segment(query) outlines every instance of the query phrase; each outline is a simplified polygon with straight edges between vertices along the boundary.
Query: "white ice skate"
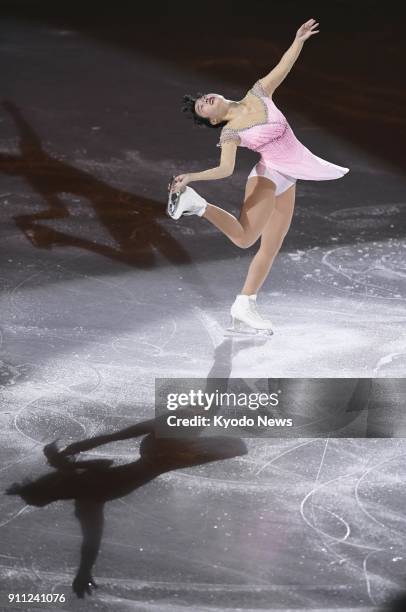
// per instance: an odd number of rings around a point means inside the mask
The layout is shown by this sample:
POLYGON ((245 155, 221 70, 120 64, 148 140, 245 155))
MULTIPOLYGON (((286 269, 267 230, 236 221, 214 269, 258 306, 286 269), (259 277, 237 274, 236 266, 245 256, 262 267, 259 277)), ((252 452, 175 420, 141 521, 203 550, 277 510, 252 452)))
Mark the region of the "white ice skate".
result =
POLYGON ((194 215, 203 216, 207 206, 207 201, 194 190, 187 185, 184 190, 180 192, 173 191, 172 188, 170 190, 166 212, 172 219, 177 220, 183 215, 194 215))
POLYGON ((258 313, 256 305, 256 295, 250 296, 241 294, 237 296, 231 308, 232 325, 226 330, 228 335, 273 335, 271 320, 265 319, 258 313))

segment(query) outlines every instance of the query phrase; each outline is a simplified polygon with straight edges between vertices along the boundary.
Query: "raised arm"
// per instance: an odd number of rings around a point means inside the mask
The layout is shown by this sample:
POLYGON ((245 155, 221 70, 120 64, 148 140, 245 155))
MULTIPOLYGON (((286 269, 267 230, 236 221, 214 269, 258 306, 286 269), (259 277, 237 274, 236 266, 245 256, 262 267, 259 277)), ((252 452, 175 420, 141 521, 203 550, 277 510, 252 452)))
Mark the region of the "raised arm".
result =
POLYGON ((56 441, 46 445, 43 450, 49 464, 57 469, 66 465, 66 457, 86 451, 111 442, 133 438, 154 432, 155 419, 143 421, 119 431, 108 434, 104 434, 81 440, 71 444, 61 450, 58 450, 56 441))
POLYGON ((231 176, 234 170, 236 157, 236 153, 238 144, 235 140, 222 143, 220 160, 218 166, 200 172, 181 174, 175 177, 172 187, 173 189, 180 190, 188 184, 192 182, 222 179, 231 176))
POLYGON ((311 36, 319 32, 320 31, 315 29, 319 24, 314 19, 310 19, 299 28, 292 44, 284 54, 278 64, 264 77, 260 79, 260 83, 268 95, 272 95, 275 90, 282 82, 286 77, 295 63, 302 49, 304 42, 311 36))

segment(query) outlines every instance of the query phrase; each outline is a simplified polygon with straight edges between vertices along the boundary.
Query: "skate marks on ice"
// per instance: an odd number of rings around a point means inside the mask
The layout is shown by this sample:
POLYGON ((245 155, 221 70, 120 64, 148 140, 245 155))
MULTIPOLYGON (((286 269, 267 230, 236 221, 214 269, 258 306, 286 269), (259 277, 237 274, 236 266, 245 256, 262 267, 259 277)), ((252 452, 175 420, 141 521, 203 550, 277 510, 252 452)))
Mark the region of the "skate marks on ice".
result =
MULTIPOLYGON (((103 513, 106 502, 121 499, 154 480, 159 476, 168 472, 237 457, 246 453, 246 447, 242 440, 216 436, 209 439, 199 439, 198 434, 192 439, 159 439, 154 435, 156 419, 149 419, 120 431, 82 440, 75 447, 76 452, 89 450, 109 442, 132 439, 142 436, 138 458, 134 461, 116 466, 112 465, 112 461, 99 460, 91 461, 81 459, 73 462, 59 455, 55 446, 48 447, 46 454, 49 462, 57 471, 33 480, 15 484, 7 489, 7 494, 19 496, 29 505, 43 507, 57 500, 75 500, 75 514, 81 525, 84 541, 81 554, 81 563, 73 584, 73 588, 78 597, 83 597, 88 589, 88 584, 91 579, 92 568, 99 550, 103 533, 103 513)), ((128 513, 130 505, 123 510, 128 513)), ((182 557, 179 561, 184 563, 186 559, 182 557)))
POLYGON ((54 247, 74 247, 143 269, 149 269, 156 264, 156 251, 173 264, 191 263, 190 255, 163 225, 161 221, 165 218, 163 204, 140 195, 136 195, 121 188, 115 188, 103 179, 64 161, 63 156, 48 153, 39 137, 18 106, 11 101, 5 100, 3 107, 16 126, 19 138, 19 153, 0 152, 0 171, 8 175, 22 177, 46 207, 39 211, 15 215, 15 224, 36 248, 47 249, 54 247), (99 223, 98 232, 94 232, 95 220, 99 223), (85 202, 90 206, 86 211, 85 202))
MULTIPOLYGON (((19 146, 22 152, 5 152, 0 155, 1 170, 6 173, 23 177, 37 195, 23 194, 23 203, 16 197, 5 199, 9 212, 14 211, 14 219, 27 242, 38 249, 53 250, 52 259, 28 251, 13 265, 24 265, 16 272, 23 278, 10 287, 9 300, 12 320, 24 317, 33 318, 32 335, 48 337, 46 343, 50 349, 54 348, 53 339, 59 346, 74 345, 73 338, 103 350, 103 345, 108 348, 109 339, 100 338, 99 330, 87 329, 89 308, 99 321, 106 307, 106 296, 114 315, 114 324, 127 322, 127 328, 136 327, 136 337, 117 328, 117 339, 111 341, 111 348, 119 359, 129 352, 135 363, 134 346, 144 349, 144 364, 153 357, 160 361, 165 355, 165 347, 172 342, 177 323, 174 316, 156 306, 156 295, 139 300, 140 269, 150 273, 157 271, 164 259, 181 272, 177 281, 181 285, 187 284, 189 289, 200 297, 213 298, 210 287, 182 243, 163 225, 164 214, 156 202, 109 185, 105 180, 114 178, 110 174, 97 179, 86 171, 75 167, 48 152, 19 108, 9 101, 3 105, 15 123, 20 137, 19 146), (37 321, 52 318, 40 313, 45 302, 53 313, 61 307, 61 298, 67 306, 65 312, 58 313, 58 318, 65 317, 64 326, 70 319, 74 329, 64 331, 47 325, 39 326, 37 321), (113 277, 119 277, 117 263, 137 268, 138 276, 129 279, 128 286, 113 277), (109 260, 101 267, 96 263, 99 255, 109 260), (52 290, 44 295, 43 285, 52 284, 52 290), (30 274, 21 276, 25 267, 33 268, 30 274), (42 208, 39 203, 40 199, 49 208, 42 208), (102 299, 95 301, 95 294, 100 294, 102 299), (59 291, 53 291, 56 281, 59 291), (160 323, 154 327, 154 319, 160 323), (63 263, 53 264, 55 260, 63 263)), ((11 241, 10 248, 15 248, 15 232, 6 236, 11 241)), ((193 235, 193 228, 181 228, 181 234, 193 235)), ((17 332, 18 326, 13 325, 6 331, 17 332)), ((142 357, 143 351, 138 349, 138 355, 142 357)), ((102 169, 105 175, 107 164, 102 169)), ((147 280, 143 276, 141 284, 147 280)))
MULTIPOLYGON (((284 313, 285 333, 298 335, 299 346, 307 337, 313 358, 319 347, 326 346, 332 351, 328 358, 331 373, 335 371, 337 351, 341 353, 340 361, 349 359, 348 366, 356 368, 351 375, 356 375, 359 369, 378 375, 403 376, 406 368, 406 351, 403 332, 405 313, 403 305, 406 294, 406 243, 402 234, 406 213, 406 205, 402 202, 390 204, 364 206, 322 213, 319 206, 299 209, 296 224, 291 230, 307 236, 309 242, 315 245, 308 248, 282 250, 271 274, 274 290, 268 293, 268 310, 275 321, 275 346, 285 358, 289 354, 279 346, 277 337, 281 322, 278 316, 284 313), (331 242, 331 247, 321 246, 309 232, 316 227, 324 236, 323 243, 331 242), (293 294, 301 295, 301 308, 296 306, 293 294), (278 291, 278 286, 283 281, 284 291, 278 291), (352 347, 353 355, 347 351, 348 346, 352 347), (272 315, 272 307, 277 314, 272 315)), ((292 366, 296 359, 294 355, 290 354, 292 366)), ((338 364, 338 370, 343 373, 342 366, 338 364)))
MULTIPOLYGON (((123 294, 124 282, 111 280, 116 271, 114 264, 130 263, 125 258, 129 253, 132 266, 152 272, 151 265, 155 257, 154 252, 160 243, 160 253, 172 263, 176 275, 177 291, 186 289, 193 298, 198 297, 214 303, 218 301, 205 278, 206 274, 202 266, 193 265, 188 254, 179 251, 172 242, 167 244, 170 253, 170 257, 163 247, 165 240, 161 241, 161 222, 154 224, 153 237, 145 237, 145 223, 140 223, 140 204, 136 205, 131 194, 108 186, 105 175, 101 181, 95 179, 85 171, 71 168, 65 164, 53 166, 58 160, 49 161, 50 156, 43 151, 37 137, 17 108, 11 107, 13 117, 26 143, 38 157, 38 164, 32 164, 28 158, 19 162, 17 172, 29 172, 26 177, 50 205, 50 210, 35 212, 30 215, 24 212, 17 216, 24 229, 35 234, 39 226, 46 226, 50 223, 57 224, 48 235, 48 229, 34 240, 36 246, 41 245, 63 254, 63 263, 57 277, 62 281, 65 272, 73 280, 78 273, 81 283, 68 283, 63 293, 65 299, 71 292, 70 306, 76 294, 79 303, 82 298, 85 305, 97 310, 98 316, 103 317, 102 308, 106 295, 92 304, 91 297, 100 276, 100 266, 97 267, 98 277, 94 273, 95 261, 88 257, 89 249, 95 256, 104 256, 103 272, 110 269, 112 273, 106 279, 106 292, 111 287, 112 291, 108 293, 109 301, 114 297, 115 311, 123 323, 127 322, 127 329, 115 329, 110 339, 108 335, 100 341, 100 334, 91 330, 87 334, 88 309, 73 308, 72 318, 77 317, 80 322, 71 333, 67 330, 65 334, 46 326, 42 333, 50 331, 59 345, 63 335, 63 343, 67 346, 73 336, 92 345, 91 355, 99 355, 111 345, 117 361, 128 357, 140 368, 144 368, 153 360, 162 372, 171 359, 179 365, 181 371, 186 372, 192 369, 204 369, 210 358, 207 354, 192 354, 191 344, 201 337, 203 331, 201 327, 196 328, 196 320, 193 315, 186 318, 179 312, 168 315, 168 309, 161 309, 151 303, 157 298, 151 295, 142 304, 135 302, 136 298, 123 294), (100 239, 103 249, 95 248, 94 241, 83 242, 85 236, 94 226, 93 212, 100 222, 97 226, 101 228, 100 239), (78 242, 73 241, 66 224, 71 221, 80 220, 78 242), (69 254, 69 264, 66 260, 66 249, 52 249, 56 246, 65 247, 78 247, 78 254, 69 254), (116 226, 126 226, 126 235, 121 238, 116 226), (111 208, 113 202, 119 202, 118 211, 124 210, 123 216, 111 208), (122 303, 115 299, 116 288, 122 293, 122 303), (73 213, 76 204, 82 212, 77 218, 73 213), (143 349, 136 354, 137 339, 143 349), (87 214, 85 201, 89 195, 89 210, 87 214), (58 189, 49 193, 49 183, 58 189), (61 212, 68 214, 68 218, 58 218, 61 212), (80 277, 84 267, 90 272, 80 277), (57 176, 57 186, 50 178, 57 176), (165 341, 166 327, 171 327, 165 341), (145 320, 145 312, 148 312, 149 322, 145 320), (86 280, 90 280, 92 286, 87 287, 86 280), (135 334, 128 329, 132 327, 136 328, 135 334), (49 200, 56 197, 59 201, 49 200), (76 189, 72 196, 68 194, 76 189), (127 232, 131 224, 132 230, 127 232)), ((313 280, 331 290, 346 295, 374 298, 388 298, 396 304, 402 294, 394 290, 398 276, 388 278, 388 266, 392 265, 393 249, 388 257, 379 264, 386 266, 384 275, 380 272, 377 279, 376 266, 365 267, 363 261, 371 261, 371 256, 363 258, 364 253, 356 253, 357 247, 340 246, 324 251, 318 247, 280 255, 290 259, 294 267, 304 273, 305 285, 299 283, 299 292, 305 291, 309 282, 313 280)), ((19 310, 24 289, 30 289, 30 297, 37 299, 36 315, 38 320, 39 307, 44 303, 44 295, 33 291, 33 286, 52 278, 52 265, 48 262, 40 276, 34 274, 39 271, 34 269, 31 276, 26 276, 12 291, 12 309, 26 316, 30 313, 29 302, 19 310)), ((334 230, 337 222, 347 223, 337 241, 345 239, 348 245, 348 228, 354 225, 351 208, 346 210, 349 220, 342 217, 343 211, 337 211, 341 216, 334 218, 334 230)), ((126 286, 135 297, 139 280, 126 275, 128 282, 126 286)), ((284 278, 286 288, 294 287, 296 293, 298 289, 297 278, 284 278)), ((163 297, 173 299, 173 276, 169 289, 162 292, 163 297)), ((183 232, 192 236, 194 229, 192 225, 180 229, 184 240, 183 232)), ((16 171, 10 160, 3 159, 6 170, 16 171)), ((383 215, 373 217, 376 226, 375 219, 390 221, 390 217, 383 215)), ((358 213, 357 222, 369 214, 370 207, 367 212, 358 213)), ((328 215, 324 217, 326 224, 331 226, 331 219, 328 215)), ((368 240, 360 247, 365 250, 372 241, 368 240)), ((379 238, 376 247, 382 242, 385 250, 388 246, 379 238)), ((249 357, 250 363, 255 363, 255 354, 249 357)), ((228 308, 227 304, 220 307, 225 312, 228 308)), ((366 230, 356 227, 355 233, 366 230)), ((397 248, 401 243, 393 243, 393 248, 397 248)), ((396 349, 386 354, 402 352, 396 349)), ((46 343, 52 348, 53 340, 46 343)), ((308 209, 311 216, 317 214, 308 209)), ((102 173, 108 171, 103 166, 102 173)), ((64 316, 69 316, 67 308, 64 316)), ((390 367, 387 362, 385 372, 390 367)), ((380 359, 378 354, 375 364, 380 359)), ((323 235, 327 233, 324 226, 323 235)), ((33 335, 38 333, 33 329, 33 335)), ((58 306, 55 301, 54 309, 58 306)))
POLYGON ((348 248, 337 249, 329 251, 323 258, 323 263, 339 275, 343 276, 353 283, 356 291, 361 289, 366 296, 381 297, 389 299, 404 299, 406 295, 406 242, 402 235, 402 229, 406 216, 406 204, 402 203, 339 210, 328 216, 346 231, 355 226, 360 232, 361 239, 353 251, 353 260, 350 264, 351 253, 348 248), (393 237, 389 236, 387 240, 370 240, 371 236, 375 237, 382 229, 393 230, 393 237))
MULTIPOLYGON (((406 295, 406 242, 401 232, 406 218, 406 204, 401 203, 373 205, 341 209, 323 215, 317 210, 302 210, 301 215, 307 218, 310 227, 310 220, 315 216, 331 227, 329 241, 337 244, 332 248, 316 246, 306 251, 299 250, 290 254, 291 260, 299 262, 305 273, 303 278, 308 282, 314 281, 338 291, 369 298, 381 298, 393 300, 403 300, 406 295)), ((324 227, 325 233, 329 227, 324 227)))
POLYGON ((406 517, 403 509, 405 500, 404 486, 405 470, 404 465, 405 451, 403 443, 397 448, 388 449, 384 441, 356 442, 353 449, 359 458, 357 445, 368 446, 377 450, 377 455, 372 454, 352 465, 348 464, 340 475, 328 474, 327 479, 323 472, 323 467, 331 454, 337 451, 332 440, 325 440, 321 455, 319 470, 313 487, 302 500, 300 509, 303 520, 314 532, 320 546, 331 558, 329 565, 341 567, 350 574, 362 576, 369 601, 374 605, 381 605, 400 593, 406 582, 406 517))
MULTIPOLYGON (((296 264, 288 253, 281 256, 281 260, 276 266, 271 282, 277 287, 280 274, 288 286, 284 291, 269 291, 265 288, 260 297, 259 304, 260 310, 270 315, 274 323, 274 335, 269 338, 242 338, 231 344, 232 360, 232 376, 241 378, 252 377, 276 377, 297 376, 301 377, 346 376, 403 376, 405 369, 405 348, 402 331, 404 323, 404 314, 399 301, 393 300, 386 305, 382 299, 378 301, 378 307, 373 299, 365 300, 360 296, 337 292, 337 297, 322 290, 317 285, 317 296, 311 286, 298 283, 298 272, 296 264), (296 300, 299 292, 301 301, 296 300)), ((194 308, 194 317, 205 330, 216 353, 220 354, 227 321, 227 306, 221 310, 194 308)), ((306 253, 304 260, 309 261, 306 253)))
MULTIPOLYGON (((33 468, 32 461, 38 462, 38 454, 43 444, 58 437, 63 438, 65 442, 81 439, 87 436, 116 427, 118 423, 122 426, 123 422, 128 417, 111 416, 116 412, 113 407, 99 402, 90 401, 89 397, 80 394, 80 385, 75 385, 77 392, 73 392, 72 385, 68 387, 63 386, 64 379, 58 380, 58 374, 51 366, 47 380, 53 391, 53 395, 39 397, 24 405, 14 416, 13 423, 16 434, 22 441, 22 450, 29 448, 27 453, 20 460, 24 463, 16 472, 17 462, 8 466, 10 468, 4 476, 7 481, 14 473, 14 479, 23 476, 29 464, 33 468), (34 456, 32 452, 35 448, 34 456)), ((125 459, 134 458, 134 443, 129 444, 124 442, 117 451, 113 448, 106 452, 94 451, 95 456, 125 459)), ((25 505, 22 509, 7 508, 8 518, 4 521, 5 525, 17 520, 28 509, 25 505)), ((222 445, 224 449, 229 444, 226 440, 222 445)), ((62 375, 67 373, 63 370, 62 375)))
MULTIPOLYGON (((170 472, 168 482, 180 483, 200 499, 212 498, 217 511, 202 507, 199 516, 205 523, 208 547, 216 557, 215 570, 220 581, 215 589, 218 598, 227 592, 236 594, 234 582, 238 572, 245 577, 245 584, 239 588, 239 597, 251 602, 251 608, 288 609, 301 606, 305 609, 333 609, 338 596, 344 609, 354 609, 380 605, 401 590, 406 575, 404 499, 403 484, 405 475, 403 446, 398 442, 392 445, 378 441, 362 441, 362 454, 359 441, 322 440, 277 442, 271 445, 256 440, 248 442, 249 453, 235 464, 229 464, 230 472, 227 479, 221 476, 221 465, 213 463, 192 471, 170 472), (249 515, 254 512, 255 519, 241 532, 241 511, 249 515), (242 549, 246 557, 230 564, 230 555, 238 556, 242 549), (225 503, 224 497, 232 500, 231 504, 225 503)), ((186 584, 184 594, 198 598, 192 585, 186 584)), ((190 561, 194 565, 198 552, 191 546, 190 561)))
MULTIPOLYGON (((115 507, 114 529, 106 540, 98 561, 96 580, 100 586, 95 602, 102 608, 111 597, 115 597, 116 609, 124 611, 129 597, 139 607, 146 601, 152 605, 160 599, 163 610, 171 610, 175 597, 181 597, 184 605, 206 606, 214 597, 217 605, 228 597, 228 605, 245 600, 250 609, 287 610, 336 609, 337 596, 343 609, 369 609, 380 604, 400 590, 406 574, 404 496, 403 485, 405 448, 400 440, 319 440, 246 440, 249 453, 230 462, 211 462, 165 473, 142 494, 139 490, 115 507), (154 534, 161 540, 164 532, 167 547, 157 546, 154 534), (143 520, 142 535, 132 524, 143 520), (181 585, 175 576, 180 570, 185 577, 181 585), (164 506, 156 501, 164 495, 166 499, 164 506), (204 550, 202 545, 199 533, 204 534, 204 550), (180 532, 183 545, 179 549, 180 532)), ((59 575, 43 563, 39 578, 44 585, 59 575)), ((58 580, 69 586, 69 572, 60 572, 58 580)), ((60 504, 49 516, 53 522, 61 511, 60 504)), ((141 454, 150 452, 156 447, 146 444, 141 454)), ((32 579, 20 568, 26 584, 32 579)), ((25 515, 15 515, 15 526, 25 515)), ((6 573, 7 564, 2 563, 1 573, 6 573)), ((112 478, 111 485, 117 486, 117 478, 112 478)), ((101 471, 97 477, 106 480, 101 471)))

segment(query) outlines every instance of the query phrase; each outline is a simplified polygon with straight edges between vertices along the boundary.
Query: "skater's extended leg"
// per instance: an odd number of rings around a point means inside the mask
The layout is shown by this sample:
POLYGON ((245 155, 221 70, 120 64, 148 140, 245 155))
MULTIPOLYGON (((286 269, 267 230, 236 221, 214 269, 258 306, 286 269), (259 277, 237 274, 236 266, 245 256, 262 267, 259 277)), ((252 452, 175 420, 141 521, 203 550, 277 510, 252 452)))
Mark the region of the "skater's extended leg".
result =
POLYGON ((275 205, 262 233, 260 247, 253 259, 250 265, 244 286, 241 293, 247 295, 252 295, 257 293, 267 277, 277 254, 289 229, 294 211, 296 186, 293 185, 284 192, 275 198, 275 205))
POLYGON ((272 322, 268 319, 264 319, 258 312, 256 306, 256 295, 270 271, 273 262, 282 244, 290 225, 294 209, 295 195, 295 184, 287 190, 275 198, 275 205, 262 233, 261 238, 261 246, 251 263, 245 283, 241 293, 236 298, 231 308, 232 325, 227 332, 236 333, 262 333, 272 334, 272 322))
POLYGON ((228 237, 233 243, 242 248, 247 248, 256 242, 269 219, 275 203, 275 184, 271 181, 263 177, 252 177, 247 181, 244 202, 239 219, 234 216, 223 209, 209 203, 203 215, 203 216, 228 237))

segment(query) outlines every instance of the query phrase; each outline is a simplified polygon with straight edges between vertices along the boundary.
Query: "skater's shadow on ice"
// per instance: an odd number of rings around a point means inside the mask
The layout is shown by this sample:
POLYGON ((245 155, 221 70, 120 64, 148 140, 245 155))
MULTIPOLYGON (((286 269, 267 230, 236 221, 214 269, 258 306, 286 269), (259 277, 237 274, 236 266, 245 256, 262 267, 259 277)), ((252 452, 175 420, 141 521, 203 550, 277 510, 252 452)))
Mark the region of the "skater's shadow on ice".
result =
MULTIPOLYGON (((191 435, 190 428, 186 428, 182 439, 177 428, 177 438, 160 437, 159 432, 165 416, 141 422, 116 432, 85 439, 70 445, 60 451, 54 442, 43 447, 49 464, 56 470, 35 480, 14 484, 7 489, 7 494, 20 496, 25 503, 33 506, 42 507, 59 500, 73 500, 75 504, 75 514, 80 524, 83 536, 80 565, 72 585, 77 596, 82 598, 96 586, 92 577, 92 572, 102 541, 104 518, 104 507, 107 502, 130 494, 165 473, 241 456, 248 452, 245 444, 239 437, 209 435, 203 438, 204 427, 195 427, 191 435), (144 435, 139 448, 139 458, 130 463, 115 466, 112 459, 74 460, 71 456, 109 443, 136 438, 144 435)), ((214 361, 207 378, 205 391, 226 390, 232 366, 232 357, 249 343, 250 339, 240 342, 227 337, 215 350, 214 361)), ((206 415, 203 409, 190 406, 176 412, 178 416, 206 415)))
POLYGON ((59 451, 54 443, 46 446, 44 450, 50 465, 57 470, 33 481, 10 486, 6 493, 10 495, 19 495, 27 505, 42 507, 59 500, 73 500, 75 504, 75 514, 80 524, 83 537, 80 564, 72 586, 78 597, 84 597, 86 593, 90 594, 92 586, 96 586, 92 577, 92 569, 98 555, 102 540, 104 519, 104 507, 107 502, 127 496, 164 473, 245 455, 248 451, 242 439, 223 436, 199 437, 180 439, 159 438, 155 434, 155 420, 142 422, 121 431, 83 440, 68 447, 71 452, 79 453, 110 442, 143 436, 139 450, 139 458, 130 463, 114 466, 111 459, 81 460, 74 461, 63 451, 59 451))
POLYGON ((257 335, 247 335, 246 337, 242 336, 226 336, 216 347, 214 351, 214 359, 213 364, 209 373, 208 378, 215 378, 216 376, 220 378, 228 378, 231 372, 233 359, 241 352, 249 349, 258 348, 270 342, 271 336, 257 335))
MULTIPOLYGON (((156 265, 155 250, 173 264, 191 264, 191 259, 188 253, 170 233, 166 231, 160 220, 166 219, 163 204, 113 187, 88 173, 64 162, 49 154, 44 149, 40 139, 17 106, 10 101, 3 101, 3 107, 13 119, 19 131, 19 140, 20 154, 0 153, 0 171, 6 174, 23 177, 33 191, 41 196, 48 208, 38 212, 16 216, 15 221, 18 227, 35 247, 48 249, 54 246, 67 246, 80 248, 140 268, 149 268, 156 265), (99 243, 95 238, 90 239, 77 236, 51 227, 46 223, 70 218, 69 206, 64 199, 64 194, 85 199, 93 208, 102 227, 106 230, 117 246, 99 243)), ((72 227, 75 227, 73 218, 72 227)))
POLYGON ((404 612, 406 609, 406 592, 403 593, 395 597, 380 609, 379 612, 404 612))

